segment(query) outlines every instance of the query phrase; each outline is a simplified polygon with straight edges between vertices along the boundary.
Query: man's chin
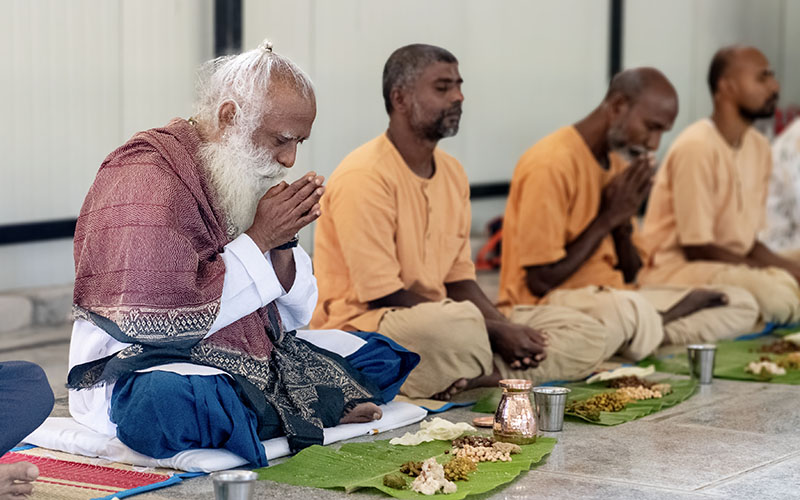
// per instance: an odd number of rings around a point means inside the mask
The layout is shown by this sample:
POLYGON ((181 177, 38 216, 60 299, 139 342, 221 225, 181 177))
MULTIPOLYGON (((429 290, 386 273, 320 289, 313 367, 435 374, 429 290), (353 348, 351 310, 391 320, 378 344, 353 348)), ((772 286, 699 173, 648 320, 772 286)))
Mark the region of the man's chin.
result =
POLYGON ((262 196, 270 189, 284 180, 286 176, 286 172, 278 173, 280 174, 261 177, 260 182, 259 180, 261 196, 262 196))

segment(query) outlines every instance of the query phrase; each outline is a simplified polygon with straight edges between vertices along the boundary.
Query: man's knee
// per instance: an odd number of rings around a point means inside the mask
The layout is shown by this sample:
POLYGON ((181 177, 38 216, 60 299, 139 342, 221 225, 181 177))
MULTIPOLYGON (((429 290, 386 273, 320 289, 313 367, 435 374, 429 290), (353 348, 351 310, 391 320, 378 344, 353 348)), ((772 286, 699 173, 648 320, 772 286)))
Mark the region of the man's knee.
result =
POLYGON ((222 447, 237 426, 255 424, 255 415, 246 408, 225 376, 185 376, 171 372, 153 371, 129 376, 117 382, 111 401, 111 419, 117 426, 117 438, 136 451, 157 458, 165 458, 189 448, 213 448, 222 447))
POLYGON ((743 288, 752 294, 758 305, 764 320, 781 323, 797 321, 800 317, 800 289, 794 277, 783 269, 775 268, 757 269, 746 266, 728 266, 714 277, 714 284, 721 285, 731 285, 743 288))
POLYGON ((54 406, 54 396, 46 375, 41 367, 33 363, 25 361, 11 361, 3 363, 0 372, 0 378, 7 380, 14 385, 13 390, 24 396, 25 405, 24 412, 27 419, 37 422, 37 426, 48 417, 54 406))
POLYGON ((758 302, 752 293, 740 287, 723 285, 714 288, 727 296, 727 303, 725 307, 725 312, 739 319, 739 323, 743 323, 744 328, 750 328, 754 326, 758 319, 760 308, 758 302))
MULTIPOLYGON (((460 302, 447 300, 440 302, 425 303, 401 312, 404 316, 401 320, 406 326, 395 325, 391 318, 380 326, 392 330, 399 326, 404 329, 414 330, 412 332, 403 332, 403 336, 413 336, 414 349, 421 355, 438 353, 442 351, 468 353, 477 347, 481 349, 488 344, 488 336, 484 319, 480 311, 473 303, 468 301, 460 302)), ((393 337, 392 332, 387 331, 387 336, 393 337)), ((397 339, 402 344, 403 339, 397 339)))

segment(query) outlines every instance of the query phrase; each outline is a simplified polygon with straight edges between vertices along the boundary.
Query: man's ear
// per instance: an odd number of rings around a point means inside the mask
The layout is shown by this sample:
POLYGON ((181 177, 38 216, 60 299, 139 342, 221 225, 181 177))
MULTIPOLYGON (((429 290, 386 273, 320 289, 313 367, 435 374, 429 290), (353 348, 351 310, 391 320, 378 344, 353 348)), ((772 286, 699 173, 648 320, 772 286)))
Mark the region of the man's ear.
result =
POLYGON ((226 101, 219 108, 217 116, 220 130, 223 131, 229 127, 233 126, 235 116, 237 112, 238 107, 235 102, 231 101, 226 101))
POLYGON ((737 85, 735 81, 727 76, 723 76, 718 80, 717 93, 722 96, 731 96, 735 95, 737 85))
POLYGON ((628 110, 630 106, 630 101, 628 97, 619 92, 618 92, 611 95, 607 100, 608 107, 611 113, 612 118, 617 116, 624 115, 628 110))
POLYGON ((401 88, 395 86, 390 92, 390 100, 392 104, 392 109, 404 115, 410 106, 409 97, 401 88))

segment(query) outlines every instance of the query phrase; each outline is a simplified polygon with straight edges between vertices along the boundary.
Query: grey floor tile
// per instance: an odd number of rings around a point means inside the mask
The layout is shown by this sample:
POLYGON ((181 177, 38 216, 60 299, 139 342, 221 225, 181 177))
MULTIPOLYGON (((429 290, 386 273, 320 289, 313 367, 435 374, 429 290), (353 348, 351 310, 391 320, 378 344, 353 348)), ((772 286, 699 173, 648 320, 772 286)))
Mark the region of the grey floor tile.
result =
POLYGON ((800 451, 791 458, 773 463, 701 490, 700 492, 718 495, 725 498, 749 498, 763 500, 784 500, 800 498, 800 451))
POLYGON ((63 342, 31 348, 17 349, 8 351, 0 352, 0 361, 21 360, 34 362, 43 368, 56 398, 67 395, 66 383, 68 370, 68 356, 69 348, 68 341, 63 342))
POLYGON ((700 406, 694 410, 675 417, 669 421, 675 425, 692 425, 779 437, 800 446, 800 436, 797 432, 800 427, 800 388, 796 386, 772 384, 736 384, 744 385, 742 393, 734 393, 726 395, 725 399, 714 404, 700 406))

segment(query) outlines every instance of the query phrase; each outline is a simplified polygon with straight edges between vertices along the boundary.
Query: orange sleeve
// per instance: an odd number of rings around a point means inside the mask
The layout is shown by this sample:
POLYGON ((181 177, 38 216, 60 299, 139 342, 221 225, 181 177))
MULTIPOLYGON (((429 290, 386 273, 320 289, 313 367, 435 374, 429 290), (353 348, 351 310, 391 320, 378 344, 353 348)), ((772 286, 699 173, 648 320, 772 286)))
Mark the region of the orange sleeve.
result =
POLYGON ((401 268, 397 256, 395 237, 397 222, 397 210, 394 202, 396 193, 376 175, 359 172, 353 174, 347 173, 341 176, 329 185, 325 195, 328 199, 328 216, 333 218, 337 236, 346 266, 358 300, 365 303, 386 296, 405 287, 400 277, 401 268))
POLYGON ((469 185, 465 176, 464 179, 459 206, 453 208, 452 213, 459 213, 461 218, 456 244, 460 246, 456 259, 445 277, 444 282, 449 283, 465 280, 476 280, 475 267, 472 259, 470 242, 471 224, 471 207, 469 185))
POLYGON ((689 141, 672 151, 665 167, 671 169, 672 188, 678 240, 681 246, 710 244, 715 242, 714 228, 716 216, 714 205, 715 185, 713 151, 699 141, 689 141))
POLYGON ((520 177, 520 181, 517 211, 517 227, 513 229, 516 239, 516 253, 520 256, 519 263, 522 267, 545 265, 557 262, 566 257, 567 233, 567 220, 569 211, 570 191, 570 181, 562 168, 551 164, 529 164, 525 175, 520 177))

